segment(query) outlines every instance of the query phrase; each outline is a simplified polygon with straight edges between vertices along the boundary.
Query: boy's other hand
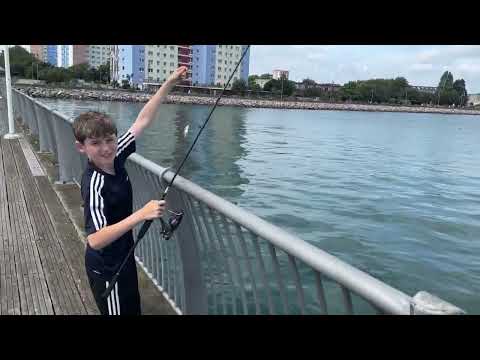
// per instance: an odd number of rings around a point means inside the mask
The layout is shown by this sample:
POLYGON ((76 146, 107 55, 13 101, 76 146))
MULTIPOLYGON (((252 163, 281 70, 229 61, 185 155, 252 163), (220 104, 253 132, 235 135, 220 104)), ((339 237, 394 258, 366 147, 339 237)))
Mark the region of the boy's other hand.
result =
POLYGON ((188 69, 186 66, 181 66, 175 70, 169 77, 167 81, 173 84, 175 84, 184 79, 187 77, 187 73, 188 69))
POLYGON ((152 220, 158 218, 160 218, 163 214, 165 210, 165 200, 150 200, 142 209, 142 216, 144 220, 152 220))

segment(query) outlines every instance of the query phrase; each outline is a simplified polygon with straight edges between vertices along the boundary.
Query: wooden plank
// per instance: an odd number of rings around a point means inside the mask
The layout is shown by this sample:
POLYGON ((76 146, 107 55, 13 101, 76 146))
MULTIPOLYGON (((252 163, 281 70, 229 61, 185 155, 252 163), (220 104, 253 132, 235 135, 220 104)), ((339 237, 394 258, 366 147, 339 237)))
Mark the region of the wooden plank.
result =
MULTIPOLYGON (((41 276, 37 276, 43 273, 41 266, 35 266, 35 252, 30 250, 34 245, 34 239, 29 217, 26 208, 23 190, 18 175, 12 185, 12 189, 15 196, 14 200, 15 206, 11 207, 15 214, 11 218, 11 224, 16 241, 20 262, 17 266, 17 272, 22 281, 24 288, 26 303, 22 307, 22 314, 31 314, 46 313, 44 305, 45 301, 50 301, 48 296, 45 300, 38 288, 41 287, 41 276)), ((13 153, 17 156, 15 146, 16 141, 11 141, 13 153)))
MULTIPOLYGON (((17 292, 14 287, 16 282, 13 277, 12 267, 13 259, 10 245, 12 236, 11 235, 9 213, 8 205, 7 186, 5 180, 5 197, 6 201, 4 205, 4 213, 5 217, 4 220, 5 234, 6 234, 4 246, 5 272, 6 285, 5 290, 5 296, 6 298, 4 306, 2 308, 2 314, 13 314, 14 302, 14 296, 17 292)), ((6 140, 2 142, 2 153, 4 153, 3 149, 8 146, 8 142, 6 140)))
POLYGON ((7 265, 6 252, 5 247, 8 247, 8 231, 7 227, 8 217, 8 209, 6 191, 5 175, 3 161, 3 153, 1 145, 2 140, 0 136, 0 231, 1 229, 0 238, 0 315, 5 314, 7 311, 8 306, 7 301, 7 292, 8 286, 6 274, 7 265))
POLYGON ((12 222, 14 215, 12 208, 14 200, 14 194, 12 191, 12 176, 14 176, 15 169, 12 163, 12 155, 10 145, 10 141, 2 141, 2 149, 4 157, 5 178, 7 187, 7 199, 9 215, 9 232, 8 230, 9 237, 7 254, 9 267, 7 274, 11 285, 10 290, 11 290, 7 295, 9 298, 8 308, 6 313, 14 315, 21 313, 21 297, 23 297, 23 289, 20 289, 19 280, 17 276, 16 263, 17 259, 16 258, 15 233, 12 227, 12 222))
POLYGON ((83 304, 86 308, 88 313, 98 313, 97 307, 89 286, 88 279, 86 275, 84 259, 85 257, 85 244, 79 238, 78 234, 75 229, 62 204, 58 198, 49 181, 46 177, 36 177, 35 180, 39 189, 39 193, 45 204, 50 219, 56 230, 58 242, 69 265, 71 274, 77 287, 78 292, 83 304))
MULTIPOLYGON (((39 303, 43 303, 43 306, 37 306, 37 307, 41 313, 54 314, 51 296, 47 282, 47 278, 42 267, 42 262, 40 259, 40 255, 36 247, 35 240, 39 240, 38 233, 33 225, 31 220, 28 214, 27 207, 25 202, 29 203, 29 207, 36 207, 37 204, 29 198, 25 199, 21 198, 22 212, 27 216, 23 224, 24 228, 28 228, 29 245, 31 245, 30 253, 34 260, 31 262, 32 270, 37 268, 36 277, 34 273, 34 280, 35 290, 39 303)), ((18 150, 18 145, 13 151, 15 158, 21 157, 22 152, 18 150)), ((31 175, 22 174, 21 178, 24 180, 31 178, 31 175)), ((23 192, 20 183, 18 192, 23 192)))
MULTIPOLYGON (((26 211, 34 218, 31 224, 35 231, 37 240, 37 247, 45 273, 51 300, 55 314, 66 314, 69 307, 68 302, 70 301, 65 296, 62 290, 65 286, 61 273, 64 270, 60 268, 59 263, 61 260, 55 252, 55 249, 50 247, 51 235, 48 231, 48 224, 45 224, 45 218, 42 213, 46 210, 42 207, 41 200, 30 191, 26 191, 26 201, 30 204, 26 211)), ((31 189, 32 185, 31 180, 29 176, 22 176, 25 189, 31 189)), ((17 154, 17 161, 20 161, 17 154)))
MULTIPOLYGON (((38 251, 36 251, 35 238, 35 234, 31 224, 31 220, 28 214, 26 206, 26 201, 22 187, 22 183, 18 182, 17 187, 17 194, 21 194, 19 205, 19 209, 24 217, 17 226, 22 233, 23 245, 25 260, 25 268, 23 274, 28 280, 30 286, 29 290, 31 303, 28 310, 28 314, 52 314, 53 310, 45 278, 39 257, 38 251)), ((21 156, 15 146, 15 143, 12 143, 12 148, 15 158, 21 156)), ((21 173, 17 165, 20 177, 23 179, 26 175, 21 173)))
POLYGON ((61 298, 60 302, 62 306, 60 307, 61 313, 70 314, 82 314, 87 312, 82 301, 73 276, 72 277, 71 268, 59 241, 59 237, 54 228, 50 220, 43 200, 33 178, 28 175, 28 165, 24 157, 17 154, 23 152, 19 146, 15 145, 15 153, 17 164, 22 174, 22 181, 26 197, 32 202, 39 204, 38 211, 30 211, 37 228, 43 230, 47 241, 43 245, 47 245, 49 251, 47 252, 53 256, 51 258, 45 253, 48 265, 51 271, 56 273, 57 285, 57 295, 61 298))
MULTIPOLYGON (((29 275, 31 275, 32 291, 34 313, 43 314, 54 314, 53 306, 46 278, 36 243, 39 239, 35 227, 32 223, 33 222, 28 213, 26 204, 28 203, 30 207, 36 207, 34 202, 29 198, 25 194, 25 198, 22 197, 21 206, 26 218, 23 224, 23 229, 26 238, 25 245, 26 245, 27 265, 29 271, 29 275)), ((19 148, 18 144, 12 144, 14 156, 17 161, 22 158, 22 152, 19 148)), ((22 170, 22 167, 17 164, 17 168, 19 171, 22 182, 32 177, 32 175, 22 170)), ((19 183, 19 188, 18 192, 24 194, 24 190, 22 187, 22 183, 19 183)))
POLYGON ((19 141, 22 150, 31 172, 33 176, 45 176, 45 174, 37 159, 32 150, 28 144, 26 139, 24 138, 20 138, 19 141))

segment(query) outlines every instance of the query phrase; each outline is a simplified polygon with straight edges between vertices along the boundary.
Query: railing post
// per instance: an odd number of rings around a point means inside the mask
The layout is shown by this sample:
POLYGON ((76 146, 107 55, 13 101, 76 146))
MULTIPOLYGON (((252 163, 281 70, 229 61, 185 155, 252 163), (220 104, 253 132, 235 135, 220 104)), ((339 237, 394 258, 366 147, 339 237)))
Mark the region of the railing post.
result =
POLYGON ((13 115, 12 101, 11 78, 10 70, 9 51, 9 45, 4 45, 4 50, 5 72, 6 91, 7 105, 8 127, 8 134, 5 134, 4 137, 6 139, 12 139, 21 138, 21 134, 15 133, 15 127, 13 115))
MULTIPOLYGON (((199 251, 198 244, 195 238, 193 228, 191 217, 192 214, 186 213, 182 220, 181 224, 176 231, 183 273, 183 282, 185 302, 185 309, 182 309, 183 313, 187 315, 191 314, 204 315, 208 313, 207 294, 203 277, 199 251)), ((170 189, 167 201, 170 209, 181 209, 185 210, 186 206, 179 195, 179 192, 174 188, 170 189)))
POLYGON ((466 315, 465 311, 441 299, 436 296, 424 291, 420 291, 412 298, 411 315, 466 315))

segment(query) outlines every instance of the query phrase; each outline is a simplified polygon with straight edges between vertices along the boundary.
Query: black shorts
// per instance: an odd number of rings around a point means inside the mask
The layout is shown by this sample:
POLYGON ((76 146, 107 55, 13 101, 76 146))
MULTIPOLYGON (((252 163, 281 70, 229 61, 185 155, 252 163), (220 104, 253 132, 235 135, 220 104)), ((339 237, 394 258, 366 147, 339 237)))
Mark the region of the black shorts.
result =
POLYGON ((141 315, 140 298, 138 287, 138 279, 135 258, 131 256, 119 276, 117 282, 110 292, 109 296, 104 298, 101 296, 110 283, 116 269, 105 266, 104 262, 100 254, 87 245, 85 260, 86 271, 90 286, 97 305, 102 315, 141 315))

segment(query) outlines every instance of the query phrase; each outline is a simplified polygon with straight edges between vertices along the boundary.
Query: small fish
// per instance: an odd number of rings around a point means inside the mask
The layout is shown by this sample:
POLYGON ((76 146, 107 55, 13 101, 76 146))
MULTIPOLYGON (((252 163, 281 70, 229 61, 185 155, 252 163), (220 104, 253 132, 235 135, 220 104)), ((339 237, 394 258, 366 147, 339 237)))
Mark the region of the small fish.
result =
POLYGON ((189 129, 189 125, 186 125, 184 129, 184 137, 186 137, 188 133, 189 129))

